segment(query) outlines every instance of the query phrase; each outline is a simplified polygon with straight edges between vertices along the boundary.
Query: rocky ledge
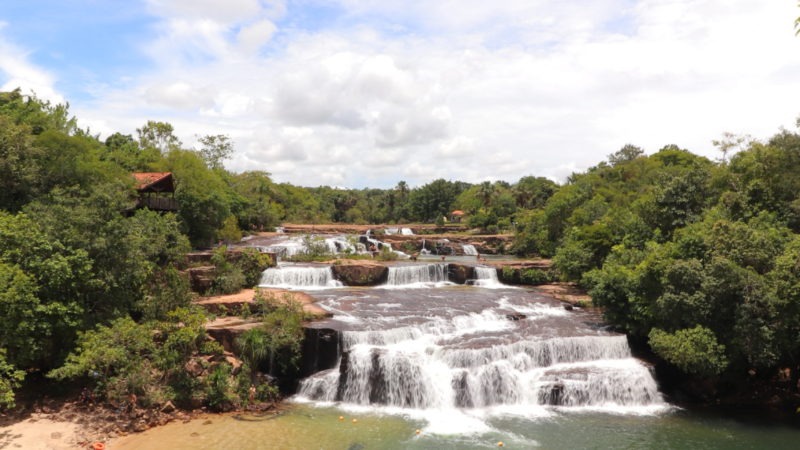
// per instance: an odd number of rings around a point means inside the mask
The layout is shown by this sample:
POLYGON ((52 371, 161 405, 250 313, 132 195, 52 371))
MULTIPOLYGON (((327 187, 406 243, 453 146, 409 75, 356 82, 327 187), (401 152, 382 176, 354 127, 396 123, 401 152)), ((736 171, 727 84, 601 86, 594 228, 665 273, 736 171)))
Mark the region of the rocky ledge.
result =
POLYGON ((386 265, 376 261, 360 260, 343 260, 335 260, 332 266, 332 270, 335 278, 348 286, 375 286, 386 282, 388 275, 388 268, 386 265))

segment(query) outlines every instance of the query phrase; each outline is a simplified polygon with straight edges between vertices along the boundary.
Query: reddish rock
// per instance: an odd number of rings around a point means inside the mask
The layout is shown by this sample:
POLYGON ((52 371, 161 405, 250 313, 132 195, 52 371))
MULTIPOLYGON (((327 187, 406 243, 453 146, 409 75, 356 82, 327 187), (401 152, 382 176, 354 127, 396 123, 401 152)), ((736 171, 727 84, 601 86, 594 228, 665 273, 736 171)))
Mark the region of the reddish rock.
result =
POLYGON ((471 266, 461 264, 453 263, 449 263, 448 266, 448 277, 451 282, 458 284, 465 284, 469 280, 475 278, 474 272, 474 268, 471 266))
POLYGON ((388 267, 376 262, 370 261, 355 261, 341 260, 332 266, 332 270, 335 278, 348 286, 373 286, 385 283, 388 277, 388 267))

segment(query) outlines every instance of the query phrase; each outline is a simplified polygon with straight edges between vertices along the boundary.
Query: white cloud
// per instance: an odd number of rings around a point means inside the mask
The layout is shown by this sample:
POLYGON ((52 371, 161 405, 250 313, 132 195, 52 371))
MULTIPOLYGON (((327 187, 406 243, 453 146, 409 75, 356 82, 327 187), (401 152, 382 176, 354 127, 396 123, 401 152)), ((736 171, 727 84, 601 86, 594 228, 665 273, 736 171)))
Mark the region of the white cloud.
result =
POLYGON ((19 88, 26 94, 35 93, 38 98, 50 101, 54 103, 64 103, 64 98, 55 88, 55 78, 49 71, 37 66, 29 61, 29 55, 25 50, 11 42, 3 35, 2 31, 6 24, 0 21, 0 91, 8 91, 19 88))
POLYGON ((161 17, 160 34, 147 44, 157 68, 123 87, 101 90, 96 104, 73 105, 82 122, 130 133, 148 119, 171 121, 185 142, 186 136, 223 133, 231 135, 238 148, 230 169, 270 171, 277 180, 299 184, 391 187, 403 179, 416 186, 440 177, 476 182, 489 179, 513 181, 528 174, 564 179, 569 173, 594 165, 629 141, 651 152, 670 142, 715 157, 709 142, 727 130, 763 137, 794 123, 800 101, 800 43, 792 28, 795 5, 745 0, 609 0, 561 2, 555 0, 398 2, 341 0, 347 25, 318 30, 280 29, 283 18, 292 19, 292 5, 243 0, 227 2, 151 1, 149 6, 161 17))

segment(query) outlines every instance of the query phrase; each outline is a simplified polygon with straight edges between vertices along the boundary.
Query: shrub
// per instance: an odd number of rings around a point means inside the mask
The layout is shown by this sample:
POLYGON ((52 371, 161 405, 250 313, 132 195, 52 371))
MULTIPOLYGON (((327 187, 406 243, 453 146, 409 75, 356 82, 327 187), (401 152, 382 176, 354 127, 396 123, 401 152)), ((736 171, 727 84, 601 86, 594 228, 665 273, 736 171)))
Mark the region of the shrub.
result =
POLYGON ((242 272, 245 280, 244 285, 250 287, 258 285, 263 271, 270 267, 273 263, 269 255, 262 253, 257 250, 252 248, 248 248, 241 251, 239 256, 234 265, 242 272))
POLYGON ((24 372, 17 369, 7 362, 5 358, 6 350, 0 348, 0 410, 3 408, 13 408, 15 405, 15 397, 14 390, 19 388, 24 377, 24 372))
POLYGON ((520 278, 520 283, 528 285, 539 285, 548 283, 551 281, 548 272, 542 270, 534 269, 528 269, 524 270, 520 270, 519 276, 520 278))
POLYGON ((231 409, 234 405, 236 397, 231 380, 232 367, 227 363, 220 363, 214 367, 206 379, 205 388, 205 394, 206 402, 211 409, 218 411, 225 411, 231 409))
POLYGON ((719 374, 727 367, 728 363, 725 353, 725 346, 718 343, 716 337, 712 331, 699 325, 693 328, 680 330, 674 333, 669 333, 657 328, 652 329, 649 335, 649 343, 654 352, 686 373, 706 376, 719 374))

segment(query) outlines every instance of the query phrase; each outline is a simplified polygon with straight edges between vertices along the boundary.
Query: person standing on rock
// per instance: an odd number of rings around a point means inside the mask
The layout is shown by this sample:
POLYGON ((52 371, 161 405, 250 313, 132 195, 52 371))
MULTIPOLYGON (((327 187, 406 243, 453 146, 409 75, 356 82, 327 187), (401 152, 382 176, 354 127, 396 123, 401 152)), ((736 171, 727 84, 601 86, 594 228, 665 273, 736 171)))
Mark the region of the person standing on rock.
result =
POLYGON ((255 403, 256 388, 252 383, 248 391, 248 396, 249 404, 252 405, 255 403))
POLYGON ((133 413, 136 409, 137 397, 135 393, 131 392, 128 397, 128 411, 133 413))

